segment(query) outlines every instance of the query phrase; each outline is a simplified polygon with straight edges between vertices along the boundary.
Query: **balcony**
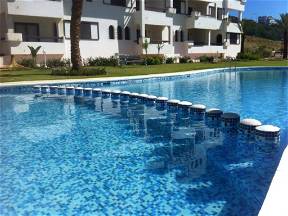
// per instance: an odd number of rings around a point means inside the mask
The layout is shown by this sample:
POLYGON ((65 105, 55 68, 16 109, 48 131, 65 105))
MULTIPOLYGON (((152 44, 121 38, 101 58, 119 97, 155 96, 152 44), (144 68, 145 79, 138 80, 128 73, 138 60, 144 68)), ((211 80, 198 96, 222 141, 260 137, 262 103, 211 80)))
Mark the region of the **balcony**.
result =
POLYGON ((225 0, 225 2, 224 2, 227 8, 231 10, 244 11, 245 7, 246 0, 225 0))
POLYGON ((206 44, 199 43, 187 42, 188 50, 188 54, 211 54, 224 53, 223 45, 213 44, 210 45, 210 46, 206 44))
POLYGON ((191 28, 201 29, 216 30, 220 29, 222 22, 222 21, 217 19, 214 17, 207 15, 203 15, 199 12, 197 11, 193 11, 191 14, 191 16, 187 18, 186 24, 186 28, 190 29, 191 28))
POLYGON ((61 0, 53 1, 47 0, 27 1, 12 0, 8 0, 7 4, 8 10, 8 14, 13 15, 19 15, 30 16, 41 17, 58 18, 62 18, 63 16, 63 3, 61 0))
POLYGON ((32 46, 34 47, 41 46, 41 48, 40 52, 45 51, 47 55, 48 54, 57 54, 57 55, 66 53, 65 52, 65 45, 63 41, 63 38, 53 37, 28 37, 22 36, 23 38, 23 42, 15 43, 11 44, 11 54, 18 55, 23 55, 30 54, 30 50, 29 50, 28 46, 32 46))
POLYGON ((12 42, 19 42, 23 41, 22 34, 20 33, 6 33, 4 38, 2 38, 2 40, 12 42))

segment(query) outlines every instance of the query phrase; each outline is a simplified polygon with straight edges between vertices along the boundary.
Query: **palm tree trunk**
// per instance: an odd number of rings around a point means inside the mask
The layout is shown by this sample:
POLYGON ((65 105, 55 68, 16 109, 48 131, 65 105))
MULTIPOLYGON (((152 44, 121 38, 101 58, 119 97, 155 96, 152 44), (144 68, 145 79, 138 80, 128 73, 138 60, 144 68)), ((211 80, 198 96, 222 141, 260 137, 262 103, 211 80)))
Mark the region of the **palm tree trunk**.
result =
POLYGON ((288 31, 286 30, 284 31, 283 46, 284 46, 283 49, 283 59, 287 59, 288 51, 288 31))
POLYGON ((80 38, 81 14, 82 15, 83 0, 72 0, 72 11, 70 28, 71 46, 71 54, 72 70, 79 70, 81 65, 81 57, 79 44, 80 38))

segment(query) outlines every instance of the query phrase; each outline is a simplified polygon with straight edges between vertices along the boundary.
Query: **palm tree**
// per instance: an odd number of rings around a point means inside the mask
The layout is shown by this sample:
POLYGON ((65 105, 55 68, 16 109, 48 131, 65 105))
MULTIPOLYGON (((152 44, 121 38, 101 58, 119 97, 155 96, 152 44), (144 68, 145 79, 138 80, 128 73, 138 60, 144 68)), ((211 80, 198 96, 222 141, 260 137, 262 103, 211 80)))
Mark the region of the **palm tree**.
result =
POLYGON ((81 64, 81 57, 79 44, 80 38, 80 32, 81 20, 83 4, 83 0, 72 0, 72 8, 71 21, 70 28, 71 48, 71 54, 72 70, 76 70, 77 72, 80 68, 81 64))
POLYGON ((148 51, 149 43, 147 39, 145 39, 142 45, 142 47, 145 51, 146 56, 147 58, 148 51))
POLYGON ((278 22, 283 32, 283 59, 287 59, 288 51, 288 13, 284 13, 280 15, 280 19, 281 18, 278 22))
POLYGON ((36 47, 38 48, 31 47, 33 46, 28 46, 28 47, 30 51, 33 63, 33 67, 36 67, 36 61, 37 59, 36 60, 38 52, 40 50, 41 46, 36 47))

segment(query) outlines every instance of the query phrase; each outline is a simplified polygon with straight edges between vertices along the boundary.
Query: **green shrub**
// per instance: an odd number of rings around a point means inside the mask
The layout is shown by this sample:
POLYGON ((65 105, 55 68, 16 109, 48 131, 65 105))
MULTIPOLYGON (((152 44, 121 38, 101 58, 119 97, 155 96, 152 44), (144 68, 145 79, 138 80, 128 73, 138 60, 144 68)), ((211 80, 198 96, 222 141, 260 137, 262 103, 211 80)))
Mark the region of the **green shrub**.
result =
POLYGON ((144 58, 143 64, 147 63, 145 64, 149 65, 158 65, 163 63, 164 59, 164 57, 159 55, 160 56, 154 55, 156 56, 148 56, 144 58))
POLYGON ((87 65, 90 66, 117 66, 118 64, 118 59, 112 56, 108 58, 100 57, 93 58, 91 57, 87 59, 87 65))
POLYGON ((31 58, 27 59, 22 59, 17 63, 25 67, 33 68, 34 67, 34 63, 33 59, 29 59, 31 58))
POLYGON ((60 67, 69 67, 70 65, 70 59, 51 59, 47 60, 47 67, 51 68, 60 67))
POLYGON ((259 54, 250 52, 245 52, 243 53, 239 53, 238 52, 237 59, 246 60, 259 60, 260 58, 259 54))
POLYGON ((190 61, 190 57, 189 57, 185 56, 187 57, 182 57, 179 59, 179 63, 189 63, 190 61))
POLYGON ((64 67, 60 68, 56 68, 52 69, 51 75, 58 76, 89 76, 102 75, 106 75, 107 73, 105 69, 106 68, 94 68, 84 67, 79 70, 80 71, 70 70, 72 69, 67 67, 64 67))
POLYGON ((214 59, 214 57, 213 56, 209 56, 203 55, 205 56, 200 56, 199 60, 200 58, 200 62, 208 62, 213 63, 214 59))
POLYGON ((273 51, 265 46, 261 46, 257 48, 256 53, 263 58, 266 58, 271 57, 272 52, 273 51))
POLYGON ((169 57, 170 58, 166 58, 166 64, 174 64, 175 60, 175 58, 169 57))

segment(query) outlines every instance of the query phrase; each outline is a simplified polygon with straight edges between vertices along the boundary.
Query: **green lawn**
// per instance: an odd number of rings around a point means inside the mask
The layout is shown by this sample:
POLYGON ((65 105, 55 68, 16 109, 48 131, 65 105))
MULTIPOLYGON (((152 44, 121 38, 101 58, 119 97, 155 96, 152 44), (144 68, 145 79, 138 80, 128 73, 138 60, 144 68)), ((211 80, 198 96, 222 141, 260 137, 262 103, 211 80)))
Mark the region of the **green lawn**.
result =
MULTIPOLYGON (((28 69, 8 70, 4 70, 0 71, 0 83, 7 82, 25 81, 42 80, 70 79, 75 79, 95 77, 116 77, 125 76, 142 75, 153 74, 166 73, 186 71, 202 69, 216 68, 223 67, 229 67, 229 63, 222 62, 220 63, 199 63, 177 64, 167 64, 150 66, 136 65, 127 66, 119 67, 106 67, 108 74, 100 76, 55 76, 51 75, 51 70, 47 69, 28 69)), ((278 61, 243 61, 237 62, 237 67, 246 66, 288 66, 288 61, 276 60, 278 61)))

